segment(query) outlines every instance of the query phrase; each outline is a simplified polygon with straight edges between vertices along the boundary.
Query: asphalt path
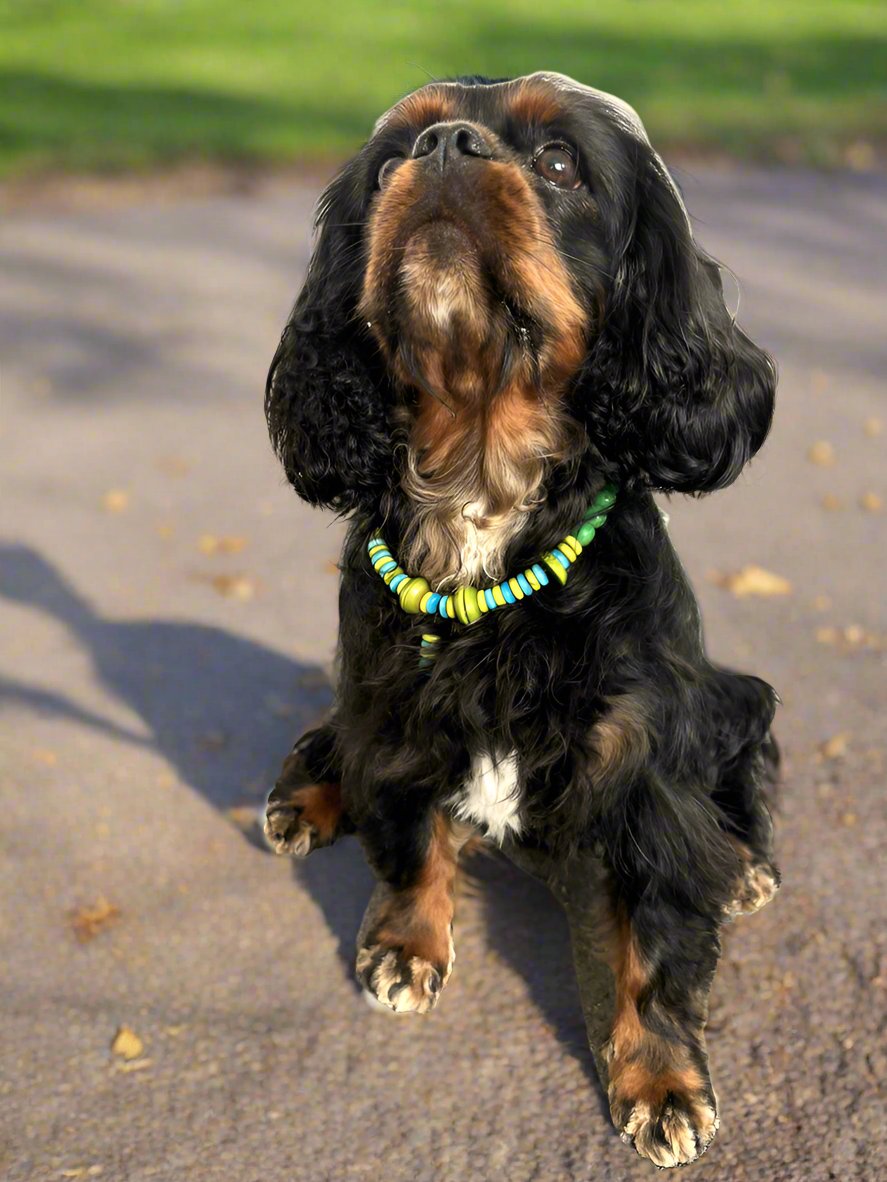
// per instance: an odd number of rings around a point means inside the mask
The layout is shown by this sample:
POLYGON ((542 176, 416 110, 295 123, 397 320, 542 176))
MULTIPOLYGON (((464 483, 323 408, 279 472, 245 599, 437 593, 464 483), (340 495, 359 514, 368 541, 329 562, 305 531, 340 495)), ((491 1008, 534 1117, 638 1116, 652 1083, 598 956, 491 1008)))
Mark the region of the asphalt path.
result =
MULTIPOLYGON (((255 840, 252 818, 287 747, 329 704, 340 526, 302 505, 284 485, 266 440, 260 399, 265 370, 307 258, 313 186, 288 182, 257 193, 9 213, 0 230, 0 481, 0 689, 0 1174, 10 1182, 68 1177, 109 1180, 470 1182, 643 1179, 654 1174, 609 1128, 586 1046, 563 918, 547 892, 496 856, 475 859, 459 905, 456 972, 433 1015, 398 1019, 369 1011, 352 981, 353 942, 372 883, 353 838, 298 865, 271 857, 255 840)), ((715 990, 709 1047, 722 1108, 721 1135, 692 1175, 718 1182, 820 1182, 887 1178, 883 1111, 884 767, 884 408, 887 177, 705 169, 679 175, 701 239, 741 280, 740 320, 778 356, 781 379, 776 427, 766 449, 733 489, 703 501, 672 500, 671 529, 702 601, 714 657, 769 678, 784 699, 777 726, 787 759, 777 838, 785 885, 775 904, 732 928, 715 990), (752 564, 787 581, 779 595, 744 594, 730 576, 752 564)))

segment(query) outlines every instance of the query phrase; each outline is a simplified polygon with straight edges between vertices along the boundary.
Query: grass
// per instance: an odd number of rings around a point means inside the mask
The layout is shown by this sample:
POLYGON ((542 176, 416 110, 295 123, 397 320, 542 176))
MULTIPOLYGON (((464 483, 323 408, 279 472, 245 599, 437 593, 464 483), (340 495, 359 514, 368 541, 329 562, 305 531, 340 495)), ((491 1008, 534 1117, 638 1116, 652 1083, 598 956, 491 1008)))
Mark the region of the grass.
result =
POLYGON ((836 164, 855 140, 883 145, 887 138, 887 97, 883 64, 887 57, 887 6, 880 0, 652 0, 263 0, 0 0, 0 176, 39 171, 142 168, 183 158, 278 162, 346 153, 364 138, 379 112, 429 77, 475 72, 499 76, 552 68, 621 95, 638 108, 658 146, 727 151, 737 155, 836 164))

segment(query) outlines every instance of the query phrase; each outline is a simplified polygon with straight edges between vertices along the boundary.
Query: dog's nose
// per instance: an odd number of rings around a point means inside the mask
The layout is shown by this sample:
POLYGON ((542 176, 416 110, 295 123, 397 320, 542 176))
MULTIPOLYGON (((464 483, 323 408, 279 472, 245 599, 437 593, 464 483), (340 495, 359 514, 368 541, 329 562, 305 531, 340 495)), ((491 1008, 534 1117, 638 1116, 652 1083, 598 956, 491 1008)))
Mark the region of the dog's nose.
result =
POLYGON ((412 153, 413 158, 434 157, 439 158, 439 165, 442 170, 448 161, 453 162, 465 156, 489 159, 493 156, 492 143, 482 128, 468 122, 447 122, 433 125, 421 133, 415 142, 412 153))

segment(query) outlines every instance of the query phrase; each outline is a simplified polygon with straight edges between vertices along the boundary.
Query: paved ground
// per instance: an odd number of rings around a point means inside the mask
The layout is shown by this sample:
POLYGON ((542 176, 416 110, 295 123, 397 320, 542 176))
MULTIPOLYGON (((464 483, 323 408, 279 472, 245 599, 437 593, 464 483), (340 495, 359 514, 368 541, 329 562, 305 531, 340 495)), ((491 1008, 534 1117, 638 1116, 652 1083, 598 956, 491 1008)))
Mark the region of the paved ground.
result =
MULTIPOLYGON (((351 982, 351 947, 371 882, 352 840, 297 867, 268 856, 243 832, 289 742, 328 702, 339 528, 301 506, 282 485, 263 434, 262 378, 306 257, 310 191, 291 186, 272 192, 94 212, 15 214, 2 228, 2 637, 4 701, 0 817, 2 847, 0 1165, 9 1182, 67 1177, 255 1182, 383 1179, 387 1182, 651 1178, 653 1172, 611 1133, 592 1079, 561 915, 543 890, 497 859, 481 859, 460 908, 457 972, 437 1013, 403 1021, 368 1011, 351 982), (134 1030, 144 1048, 130 1063, 109 1049, 121 1024, 134 1030)), ((703 599, 713 653, 772 679, 785 699, 778 726, 789 759, 779 836, 786 887, 774 906, 733 930, 716 990, 710 1046, 723 1109, 722 1135, 694 1175, 719 1182, 885 1178, 885 1127, 876 1089, 884 1067, 882 925, 876 863, 884 848, 883 514, 857 504, 868 491, 883 496, 883 403, 886 179, 705 172, 683 179, 702 239, 743 277, 743 319, 782 362, 781 404, 772 443, 738 487, 705 502, 672 504, 673 531, 703 599), (708 578, 753 562, 792 581, 788 596, 739 598, 708 578), (832 467, 807 460, 816 441, 833 445, 832 467)))

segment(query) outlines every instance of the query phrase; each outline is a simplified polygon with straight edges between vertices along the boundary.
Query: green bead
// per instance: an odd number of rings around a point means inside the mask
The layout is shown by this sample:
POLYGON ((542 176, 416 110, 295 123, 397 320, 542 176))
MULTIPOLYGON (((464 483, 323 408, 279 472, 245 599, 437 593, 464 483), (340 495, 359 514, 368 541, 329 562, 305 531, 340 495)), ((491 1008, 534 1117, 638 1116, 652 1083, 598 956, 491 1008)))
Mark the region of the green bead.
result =
POLYGON ((592 503, 592 508, 598 511, 607 510, 615 503, 616 497, 616 489, 611 485, 606 485, 595 497, 592 503))
POLYGON ((596 529, 590 522, 586 522, 578 529, 576 536, 580 543, 584 546, 588 545, 595 537, 596 529))
POLYGON ((453 598, 456 618, 462 623, 468 625, 479 619, 481 612, 478 603, 478 591, 472 586, 461 586, 455 592, 453 598))
POLYGON ((430 587, 427 581, 421 577, 415 577, 404 581, 398 589, 399 600, 403 610, 411 614, 418 614, 421 601, 426 593, 430 591, 430 587))
POLYGON ((597 528, 599 528, 604 525, 607 519, 606 513, 598 513, 590 508, 584 520, 584 524, 589 524, 597 528))

